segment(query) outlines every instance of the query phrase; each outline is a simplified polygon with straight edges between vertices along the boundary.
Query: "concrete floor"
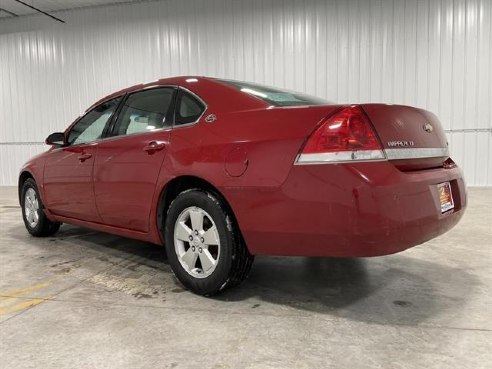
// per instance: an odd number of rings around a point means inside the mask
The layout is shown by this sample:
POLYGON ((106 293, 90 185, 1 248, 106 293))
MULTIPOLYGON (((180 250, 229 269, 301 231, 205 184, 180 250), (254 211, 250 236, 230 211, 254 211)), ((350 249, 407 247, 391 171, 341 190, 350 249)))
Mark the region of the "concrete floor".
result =
POLYGON ((459 225, 446 235, 400 254, 372 259, 354 259, 258 257, 249 278, 241 287, 214 298, 199 297, 183 290, 175 280, 161 248, 145 243, 65 225, 55 238, 36 239, 29 236, 22 222, 14 188, 0 188, 0 368, 352 368, 492 368, 492 189, 469 189, 469 210, 459 225))

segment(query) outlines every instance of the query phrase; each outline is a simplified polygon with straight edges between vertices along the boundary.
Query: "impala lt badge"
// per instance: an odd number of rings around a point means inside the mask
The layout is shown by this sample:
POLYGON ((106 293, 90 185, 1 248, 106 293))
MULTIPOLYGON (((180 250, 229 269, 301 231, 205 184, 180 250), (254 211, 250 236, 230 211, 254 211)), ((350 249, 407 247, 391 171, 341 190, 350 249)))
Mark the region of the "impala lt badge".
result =
POLYGON ((427 132, 429 133, 433 132, 433 127, 430 123, 426 123, 423 125, 423 129, 427 132))
POLYGON ((414 142, 415 141, 411 141, 403 140, 405 141, 398 140, 396 141, 388 141, 387 146, 390 147, 411 147, 415 145, 414 142))

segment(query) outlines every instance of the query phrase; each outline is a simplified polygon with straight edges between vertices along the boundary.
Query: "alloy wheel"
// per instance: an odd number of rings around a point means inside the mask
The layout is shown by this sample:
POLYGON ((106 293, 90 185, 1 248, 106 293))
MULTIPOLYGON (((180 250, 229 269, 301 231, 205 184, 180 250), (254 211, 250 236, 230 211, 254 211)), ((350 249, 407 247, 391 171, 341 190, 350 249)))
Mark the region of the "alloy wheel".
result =
POLYGON ((35 190, 32 188, 28 188, 25 194, 24 204, 25 216, 27 222, 31 228, 35 228, 39 221, 39 202, 35 190))
POLYGON ((211 275, 217 267, 220 255, 220 239, 218 231, 214 221, 210 215, 204 210, 195 206, 184 209, 180 214, 175 224, 174 233, 174 243, 176 254, 181 265, 187 273, 196 278, 205 278, 211 275))

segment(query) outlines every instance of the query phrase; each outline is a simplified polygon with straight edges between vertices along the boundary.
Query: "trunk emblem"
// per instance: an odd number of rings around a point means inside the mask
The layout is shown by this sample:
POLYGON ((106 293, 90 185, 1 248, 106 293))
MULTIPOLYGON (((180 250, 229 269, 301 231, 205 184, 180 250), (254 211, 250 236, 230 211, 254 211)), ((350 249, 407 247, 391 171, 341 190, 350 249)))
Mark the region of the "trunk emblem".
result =
POLYGON ((428 132, 429 133, 433 132, 433 126, 429 123, 425 123, 423 126, 424 131, 428 132))

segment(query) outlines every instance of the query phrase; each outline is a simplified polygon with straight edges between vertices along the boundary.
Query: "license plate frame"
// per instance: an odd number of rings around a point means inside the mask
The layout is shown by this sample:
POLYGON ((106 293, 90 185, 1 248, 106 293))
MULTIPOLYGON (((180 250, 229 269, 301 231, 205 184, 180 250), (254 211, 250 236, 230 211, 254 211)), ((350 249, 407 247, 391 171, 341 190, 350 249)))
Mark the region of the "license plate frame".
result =
POLYGON ((437 190, 439 199, 441 214, 443 214, 449 212, 453 210, 455 206, 450 182, 446 181, 448 182, 443 182, 438 184, 437 186, 437 190))

